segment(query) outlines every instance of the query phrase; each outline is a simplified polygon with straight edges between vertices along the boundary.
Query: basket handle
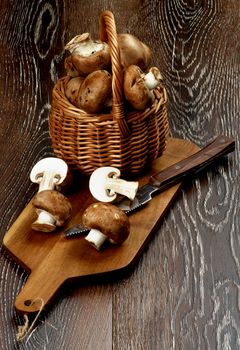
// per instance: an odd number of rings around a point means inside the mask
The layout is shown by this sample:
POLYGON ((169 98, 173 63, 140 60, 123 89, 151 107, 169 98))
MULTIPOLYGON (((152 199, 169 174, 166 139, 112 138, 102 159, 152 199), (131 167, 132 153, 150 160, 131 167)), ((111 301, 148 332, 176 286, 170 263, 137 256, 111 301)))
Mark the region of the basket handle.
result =
POLYGON ((114 17, 112 12, 108 11, 103 11, 100 16, 100 30, 99 37, 100 35, 100 40, 108 43, 110 50, 111 59, 112 67, 112 91, 113 95, 112 104, 112 112, 113 118, 118 124, 121 135, 125 138, 130 135, 130 130, 125 117, 123 101, 123 77, 122 68, 120 62, 120 52, 118 44, 116 26, 114 17))

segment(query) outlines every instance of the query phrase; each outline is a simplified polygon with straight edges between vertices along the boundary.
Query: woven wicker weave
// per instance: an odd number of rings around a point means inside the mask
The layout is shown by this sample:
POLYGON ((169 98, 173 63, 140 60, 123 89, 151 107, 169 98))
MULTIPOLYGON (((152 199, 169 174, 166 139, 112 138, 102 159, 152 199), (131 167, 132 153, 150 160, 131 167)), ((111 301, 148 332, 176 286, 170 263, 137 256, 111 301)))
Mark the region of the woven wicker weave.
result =
POLYGON ((126 112, 124 109, 122 87, 122 74, 116 28, 113 13, 106 11, 100 15, 100 40, 108 42, 111 54, 112 72, 112 89, 113 93, 112 110, 110 114, 103 114, 91 115, 80 109, 72 105, 65 96, 65 87, 70 77, 64 77, 58 80, 53 90, 52 99, 52 104, 49 121, 50 134, 53 148, 56 156, 63 159, 73 168, 77 168, 84 174, 89 175, 97 168, 103 166, 113 166, 118 168, 124 174, 130 175, 139 173, 155 159, 161 155, 165 147, 168 131, 167 101, 164 87, 159 87, 154 91, 156 98, 154 104, 149 108, 143 111, 126 112))

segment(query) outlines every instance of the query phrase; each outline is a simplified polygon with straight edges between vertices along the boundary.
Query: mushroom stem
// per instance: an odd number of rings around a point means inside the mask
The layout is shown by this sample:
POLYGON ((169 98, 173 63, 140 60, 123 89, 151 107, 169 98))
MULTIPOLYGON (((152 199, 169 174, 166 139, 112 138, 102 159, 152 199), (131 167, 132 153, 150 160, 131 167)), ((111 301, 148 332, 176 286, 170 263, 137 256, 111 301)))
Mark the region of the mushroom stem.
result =
POLYGON ((105 187, 110 191, 110 195, 112 195, 115 193, 117 193, 125 196, 132 200, 135 198, 138 187, 138 182, 134 181, 128 181, 112 177, 114 178, 107 178, 105 187))
POLYGON ((55 177, 56 173, 45 171, 39 185, 39 189, 38 192, 40 192, 46 190, 50 190, 54 189, 56 182, 57 182, 55 177))
POLYGON ((34 230, 38 230, 48 232, 54 231, 55 227, 56 228, 55 224, 56 222, 55 218, 51 214, 44 210, 36 210, 38 215, 37 221, 33 222, 32 227, 34 230))
POLYGON ((46 211, 42 210, 41 209, 38 213, 38 217, 37 221, 40 223, 46 223, 53 224, 54 226, 55 222, 55 219, 51 214, 46 211))
POLYGON ((99 251, 103 243, 107 240, 107 236, 105 235, 100 231, 96 229, 91 229, 87 236, 84 238, 89 242, 99 251))
POLYGON ((160 72, 157 67, 152 67, 149 71, 143 78, 147 87, 151 90, 155 89, 160 83, 162 79, 162 76, 160 72))

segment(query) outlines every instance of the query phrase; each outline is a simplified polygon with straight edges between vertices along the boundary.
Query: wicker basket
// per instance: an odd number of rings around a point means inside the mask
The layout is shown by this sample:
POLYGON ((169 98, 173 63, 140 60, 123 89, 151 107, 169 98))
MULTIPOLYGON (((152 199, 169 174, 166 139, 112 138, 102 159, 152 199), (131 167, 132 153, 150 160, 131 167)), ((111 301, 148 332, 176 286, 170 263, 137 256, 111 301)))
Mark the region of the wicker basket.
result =
POLYGON ((108 42, 111 54, 112 72, 112 89, 113 97, 111 114, 103 114, 91 115, 80 109, 72 105, 65 96, 65 87, 70 77, 64 77, 58 80, 53 90, 52 99, 52 104, 49 121, 50 135, 53 149, 57 157, 64 159, 72 168, 79 169, 81 173, 89 175, 97 168, 103 166, 113 166, 119 168, 122 174, 131 175, 138 174, 155 159, 161 155, 165 147, 169 129, 167 113, 167 101, 165 87, 159 87, 154 91, 156 98, 154 104, 149 108, 143 111, 136 111, 126 112, 124 109, 124 99, 122 91, 122 70, 120 64, 120 58, 115 23, 113 13, 106 11, 100 15, 100 40, 108 42))

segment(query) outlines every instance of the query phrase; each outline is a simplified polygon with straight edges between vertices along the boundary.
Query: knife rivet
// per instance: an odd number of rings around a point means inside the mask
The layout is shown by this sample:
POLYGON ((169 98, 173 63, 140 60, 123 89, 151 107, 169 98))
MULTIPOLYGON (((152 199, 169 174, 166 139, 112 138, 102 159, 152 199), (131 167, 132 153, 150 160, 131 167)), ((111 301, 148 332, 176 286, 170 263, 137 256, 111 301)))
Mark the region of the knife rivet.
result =
POLYGON ((175 165, 175 169, 177 170, 182 168, 181 167, 180 165, 175 165))

